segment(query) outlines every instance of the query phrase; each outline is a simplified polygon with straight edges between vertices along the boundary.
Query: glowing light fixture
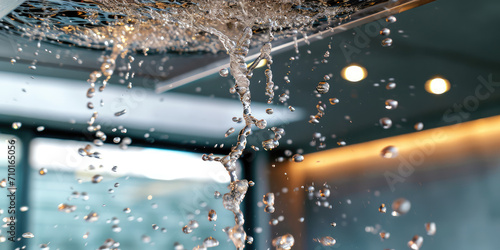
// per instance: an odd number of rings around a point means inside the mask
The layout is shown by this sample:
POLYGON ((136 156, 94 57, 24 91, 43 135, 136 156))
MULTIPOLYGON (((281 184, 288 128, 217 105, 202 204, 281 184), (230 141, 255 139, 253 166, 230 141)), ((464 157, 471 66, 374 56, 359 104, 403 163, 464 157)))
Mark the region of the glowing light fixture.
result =
POLYGON ((346 80, 352 82, 358 82, 366 78, 367 74, 367 72, 365 68, 359 65, 353 64, 342 69, 341 74, 342 77, 346 80))
POLYGON ((425 83, 425 90, 430 93, 438 95, 442 94, 446 92, 450 89, 450 84, 448 80, 440 77, 436 77, 429 80, 425 83))

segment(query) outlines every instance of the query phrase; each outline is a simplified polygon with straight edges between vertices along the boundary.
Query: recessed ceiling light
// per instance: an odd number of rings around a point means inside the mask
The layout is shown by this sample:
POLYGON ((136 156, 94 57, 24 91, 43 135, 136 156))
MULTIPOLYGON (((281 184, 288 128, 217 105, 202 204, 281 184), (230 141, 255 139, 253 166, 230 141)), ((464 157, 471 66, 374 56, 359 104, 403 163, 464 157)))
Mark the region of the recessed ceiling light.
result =
POLYGON ((341 76, 346 80, 352 82, 358 82, 366 78, 367 74, 367 72, 365 68, 361 66, 353 64, 344 68, 341 72, 341 76))
POLYGON ((427 92, 438 95, 442 94, 446 92, 450 89, 450 84, 448 80, 440 77, 436 77, 429 80, 425 83, 425 88, 427 92))

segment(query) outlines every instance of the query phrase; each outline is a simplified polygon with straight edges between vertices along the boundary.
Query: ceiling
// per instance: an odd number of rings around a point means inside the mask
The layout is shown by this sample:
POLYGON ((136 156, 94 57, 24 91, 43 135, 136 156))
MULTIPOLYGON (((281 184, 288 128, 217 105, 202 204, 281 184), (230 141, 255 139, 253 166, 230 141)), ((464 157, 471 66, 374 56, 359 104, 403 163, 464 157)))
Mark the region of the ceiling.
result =
MULTIPOLYGON (((477 97, 476 88, 482 84, 478 77, 500 81, 500 34, 495 30, 499 23, 497 13, 500 3, 490 0, 472 4, 468 1, 439 0, 396 15, 397 23, 377 21, 306 44, 302 42, 297 55, 292 49, 273 54, 272 68, 278 96, 288 89, 290 98, 284 105, 276 97, 273 104, 266 105, 264 68, 255 70, 251 86, 254 116, 269 119, 274 125, 284 127, 286 134, 279 149, 302 149, 306 152, 318 151, 317 147, 310 145, 314 132, 326 137, 326 148, 339 147, 338 142, 343 140, 348 145, 401 134, 414 132, 413 125, 417 122, 424 122, 424 129, 500 114, 500 93, 494 86, 488 97, 481 101, 477 97), (451 81, 451 90, 443 95, 431 95, 424 90, 424 83, 437 74, 451 81), (350 83, 339 76, 342 68, 352 63, 360 64, 368 70, 368 77, 357 83, 350 83), (332 74, 329 92, 316 98, 315 87, 325 74, 332 74), (309 116, 317 114, 316 105, 320 100, 326 104, 326 113, 317 125, 308 123, 309 116), (375 33, 384 26, 390 29, 393 46, 381 47, 382 36, 375 33), (381 117, 391 117, 394 126, 384 131, 377 123, 381 117), (385 99, 396 99, 400 105, 394 110, 385 110, 385 99), (328 63, 320 63, 330 44, 331 48, 328 63), (384 89, 388 81, 394 81, 398 86, 391 90, 384 89), (334 106, 330 105, 328 99, 335 97, 341 101, 334 106), (275 109, 274 115, 265 114, 266 107, 275 109), (470 107, 459 112, 456 105, 470 107), (295 108, 295 113, 288 110, 289 104, 295 108), (285 83, 284 76, 289 76, 290 83, 285 83), (290 57, 300 57, 292 61, 290 57)), ((228 93, 233 81, 215 74, 162 93, 155 93, 154 88, 174 72, 188 66, 179 56, 164 54, 135 55, 134 68, 143 59, 145 65, 133 82, 135 87, 130 90, 118 82, 119 75, 112 78, 110 87, 93 100, 103 99, 105 104, 98 119, 109 135, 130 136, 136 141, 181 147, 212 148, 216 144, 235 144, 237 131, 225 139, 224 134, 231 126, 239 130, 243 125, 231 121, 231 117, 240 117, 242 110, 236 95, 228 93), (124 124, 128 129, 127 134, 114 133, 110 129, 124 124), (114 113, 127 108, 127 114, 115 118, 114 113), (151 135, 144 139, 145 132, 151 135)), ((85 124, 92 114, 86 107, 87 100, 85 96, 88 74, 97 68, 101 51, 79 48, 71 48, 43 43, 39 49, 34 41, 12 36, 1 36, 0 67, 2 91, 0 105, 0 118, 4 125, 21 120, 25 130, 41 125, 47 127, 47 133, 69 133, 84 138, 85 124), (46 62, 38 65, 36 70, 28 69, 34 59, 46 62), (11 58, 19 57, 14 65, 10 63, 11 58), (15 110, 23 106, 23 114, 15 110)), ((260 141, 272 137, 272 131, 254 128, 254 135, 249 138, 250 145, 260 146, 260 141)), ((189 56, 202 64, 222 55, 193 54, 189 56)), ((5 133, 9 130, 4 126, 0 131, 5 133)))

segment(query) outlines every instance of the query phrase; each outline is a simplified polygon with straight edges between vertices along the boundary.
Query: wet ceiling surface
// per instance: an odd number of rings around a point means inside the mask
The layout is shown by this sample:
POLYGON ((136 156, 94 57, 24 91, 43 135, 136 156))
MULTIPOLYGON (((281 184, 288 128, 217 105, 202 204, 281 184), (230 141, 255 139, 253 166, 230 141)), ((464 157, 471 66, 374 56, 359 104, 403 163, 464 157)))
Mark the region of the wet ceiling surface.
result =
MULTIPOLYGON (((313 42, 309 45, 301 44, 298 55, 292 50, 274 54, 272 66, 275 84, 279 87, 273 104, 268 106, 280 111, 273 116, 276 123, 285 129, 286 133, 278 150, 302 148, 305 152, 317 151, 317 146, 310 146, 314 133, 319 133, 326 138, 326 148, 339 147, 338 143, 343 140, 347 145, 412 132, 415 123, 423 122, 426 129, 500 114, 500 108, 497 103, 500 97, 496 82, 500 82, 500 34, 495 30, 499 23, 496 12, 500 7, 500 3, 492 0, 471 5, 468 1, 439 0, 397 15, 397 22, 389 23, 381 20, 313 42), (441 95, 433 95, 426 92, 423 86, 427 80, 439 74, 451 82, 451 91, 441 95), (340 76, 341 69, 352 63, 362 65, 368 72, 367 78, 357 83, 350 83, 340 76), (317 97, 314 90, 325 74, 332 74, 329 92, 317 97), (309 116, 317 113, 316 105, 320 101, 326 105, 325 114, 317 125, 308 123, 309 116), (389 47, 381 47, 382 36, 377 33, 383 27, 390 28, 393 45, 389 47), (377 123, 382 116, 392 118, 393 126, 385 130, 377 123), (396 110, 386 110, 384 103, 388 98, 400 102, 396 110), (298 111, 285 119, 279 118, 278 113, 288 112, 288 106, 292 106, 298 111), (280 103, 277 97, 288 89, 290 98, 286 103, 280 103), (320 63, 329 46, 331 47, 328 63, 320 63), (397 84, 395 89, 388 90, 384 87, 389 81, 397 84), (334 106, 329 103, 329 98, 337 98, 341 101, 334 106), (285 83, 284 76, 289 76, 290 83, 285 83), (478 86, 485 86, 477 93, 478 86), (298 56, 296 60, 289 59, 298 56)), ((215 74, 181 87, 148 97, 153 108, 158 110, 149 118, 143 118, 133 126, 128 127, 128 135, 138 142, 161 146, 167 145, 184 148, 196 148, 210 151, 214 144, 225 144, 226 148, 236 142, 237 132, 224 139, 224 132, 232 125, 237 131, 244 126, 230 121, 230 116, 241 117, 241 112, 236 112, 224 103, 214 108, 201 120, 190 114, 209 103, 227 100, 235 100, 230 104, 242 109, 234 94, 230 94, 229 89, 233 83, 232 79, 215 74), (143 135, 149 131, 153 119, 163 114, 162 110, 169 111, 166 120, 187 119, 192 125, 187 131, 165 128, 158 124, 147 140, 143 135), (177 115, 167 100, 171 94, 183 94, 192 97, 179 112, 185 113, 177 115), (214 123, 223 132, 203 132, 209 123, 214 123), (229 117, 223 124, 215 120, 221 113, 229 117)), ((53 53, 40 53, 38 59, 47 63, 39 65, 35 71, 29 69, 37 43, 21 38, 2 36, 0 71, 29 74, 33 81, 44 76, 56 77, 68 82, 68 91, 81 86, 84 90, 89 73, 97 68, 101 51, 79 48, 68 48, 44 43, 41 48, 47 48, 53 53), (13 66, 9 61, 16 56, 20 57, 13 66), (24 51, 20 54, 16 49, 21 46, 24 51), (60 54, 61 59, 55 60, 55 54, 60 54)), ((168 75, 185 65, 179 57, 160 54, 146 56, 136 54, 135 67, 142 59, 146 62, 132 84, 153 91, 156 84, 165 80, 168 75)), ((11 122, 19 120, 27 127, 46 126, 48 134, 68 133, 84 139, 84 121, 72 117, 62 120, 48 120, 3 112, 1 119, 5 126, 1 132, 8 133, 7 127, 11 122), (77 120, 75 124, 68 122, 73 119, 77 120)), ((251 87, 253 103, 260 104, 258 112, 263 113, 266 106, 264 67, 255 70, 251 87)), ((261 140, 272 138, 272 131, 254 128, 254 136, 249 137, 249 144, 259 146, 261 140)), ((210 60, 221 55, 201 54, 188 55, 197 60, 210 60)), ((30 94, 30 87, 22 80, 16 95, 30 94)), ((128 94, 126 86, 118 83, 120 77, 114 76, 110 83, 128 94)), ((122 119, 110 120, 110 128, 118 126, 122 119)), ((140 110, 130 110, 127 119, 132 119, 140 110)), ((90 113, 82 102, 81 111, 90 113)), ((50 93, 46 93, 46 98, 53 98, 50 93)), ((264 114, 257 118, 272 117, 264 114)), ((51 107, 45 107, 50 113, 51 107)), ((60 106, 66 105, 61 101, 60 106)))

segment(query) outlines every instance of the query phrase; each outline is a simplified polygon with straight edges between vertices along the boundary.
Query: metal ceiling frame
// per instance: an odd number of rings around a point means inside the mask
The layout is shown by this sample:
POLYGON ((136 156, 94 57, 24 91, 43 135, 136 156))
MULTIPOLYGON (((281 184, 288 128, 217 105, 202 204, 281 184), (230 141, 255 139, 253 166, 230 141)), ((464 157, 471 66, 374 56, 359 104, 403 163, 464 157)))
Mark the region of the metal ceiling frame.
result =
MULTIPOLYGON (((322 31, 310 35, 306 38, 297 39, 297 44, 305 43, 307 39, 310 43, 333 35, 373 21, 381 19, 391 15, 397 14, 402 12, 435 1, 433 0, 389 0, 389 1, 361 10, 351 15, 346 22, 334 27, 328 27, 322 31)), ((229 68, 229 64, 228 57, 209 64, 200 66, 196 64, 197 68, 180 75, 174 77, 165 81, 160 82, 155 85, 155 93, 161 93, 176 88, 219 72, 223 68, 229 68)), ((291 37, 277 42, 273 46, 272 52, 275 54, 289 50, 293 48, 295 43, 291 37)), ((255 60, 260 54, 259 48, 253 48, 249 53, 246 59, 249 61, 255 60)))

